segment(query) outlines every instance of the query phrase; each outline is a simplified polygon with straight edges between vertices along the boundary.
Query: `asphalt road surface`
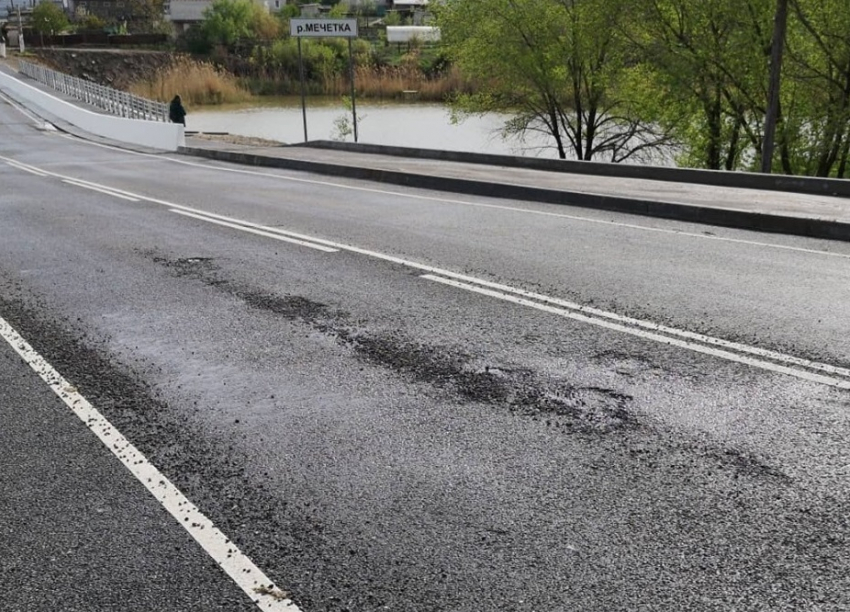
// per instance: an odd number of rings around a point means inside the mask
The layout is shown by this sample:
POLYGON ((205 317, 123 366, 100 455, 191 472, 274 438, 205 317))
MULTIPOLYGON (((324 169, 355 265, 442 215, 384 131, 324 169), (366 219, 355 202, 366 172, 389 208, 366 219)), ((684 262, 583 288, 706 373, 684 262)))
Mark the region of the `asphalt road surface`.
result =
POLYGON ((89 143, 48 129, 5 102, 0 103, 0 609, 5 612, 235 610, 502 612, 645 611, 850 611, 850 448, 850 245, 716 228, 541 204, 458 196, 299 173, 231 166, 178 155, 149 155, 89 143))

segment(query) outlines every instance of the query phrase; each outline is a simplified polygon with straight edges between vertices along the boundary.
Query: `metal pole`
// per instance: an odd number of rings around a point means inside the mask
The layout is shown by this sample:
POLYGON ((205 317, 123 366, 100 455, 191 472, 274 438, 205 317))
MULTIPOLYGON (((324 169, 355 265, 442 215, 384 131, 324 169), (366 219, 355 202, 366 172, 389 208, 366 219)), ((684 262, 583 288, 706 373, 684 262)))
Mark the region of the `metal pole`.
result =
POLYGON ((766 173, 771 173, 774 148, 775 129, 778 117, 782 57, 787 21, 788 0, 777 0, 771 55, 770 75, 769 79, 768 106, 766 111, 761 166, 761 172, 766 173))
POLYGON ((351 100, 353 119, 353 126, 354 142, 358 143, 358 131, 355 96, 355 75, 353 59, 352 44, 352 39, 348 37, 349 63, 351 100))
POLYGON ((301 40, 299 36, 297 40, 299 60, 299 67, 301 90, 302 116, 303 116, 304 142, 308 142, 306 110, 305 93, 305 88, 304 73, 301 40))

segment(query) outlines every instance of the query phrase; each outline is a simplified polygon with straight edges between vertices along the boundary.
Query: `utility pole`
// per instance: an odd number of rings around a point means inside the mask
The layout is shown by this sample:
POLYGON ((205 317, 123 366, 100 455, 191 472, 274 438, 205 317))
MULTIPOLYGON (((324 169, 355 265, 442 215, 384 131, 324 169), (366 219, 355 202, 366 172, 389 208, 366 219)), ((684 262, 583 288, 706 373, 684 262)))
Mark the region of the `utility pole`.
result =
POLYGON ((762 173, 771 173, 776 127, 779 109, 779 98, 781 78, 781 68, 783 51, 787 25, 788 0, 777 0, 777 7, 775 17, 771 56, 768 98, 768 105, 765 117, 764 134, 761 169, 762 173))
POLYGON ((18 22, 18 34, 19 50, 22 55, 25 51, 25 47, 23 34, 21 14, 20 6, 19 4, 17 8, 18 22))

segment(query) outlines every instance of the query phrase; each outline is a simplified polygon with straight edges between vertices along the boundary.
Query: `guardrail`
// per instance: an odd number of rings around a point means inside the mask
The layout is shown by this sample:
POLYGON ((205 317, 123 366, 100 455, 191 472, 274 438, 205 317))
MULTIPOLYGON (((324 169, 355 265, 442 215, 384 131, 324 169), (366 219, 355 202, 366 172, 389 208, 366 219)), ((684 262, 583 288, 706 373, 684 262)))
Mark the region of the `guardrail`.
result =
POLYGON ((116 116, 133 119, 168 122, 168 104, 151 100, 52 70, 27 61, 19 61, 19 72, 56 90, 116 116))

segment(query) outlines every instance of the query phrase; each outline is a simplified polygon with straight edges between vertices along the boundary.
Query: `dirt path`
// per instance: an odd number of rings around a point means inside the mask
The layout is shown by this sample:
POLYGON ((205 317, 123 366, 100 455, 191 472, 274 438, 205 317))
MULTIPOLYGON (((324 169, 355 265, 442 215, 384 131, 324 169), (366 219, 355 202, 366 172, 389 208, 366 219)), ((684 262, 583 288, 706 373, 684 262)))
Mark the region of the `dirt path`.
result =
POLYGON ((191 133, 187 132, 187 136, 200 139, 224 142, 239 145, 265 147, 284 146, 287 144, 282 142, 255 137, 250 137, 231 134, 217 134, 191 133))

